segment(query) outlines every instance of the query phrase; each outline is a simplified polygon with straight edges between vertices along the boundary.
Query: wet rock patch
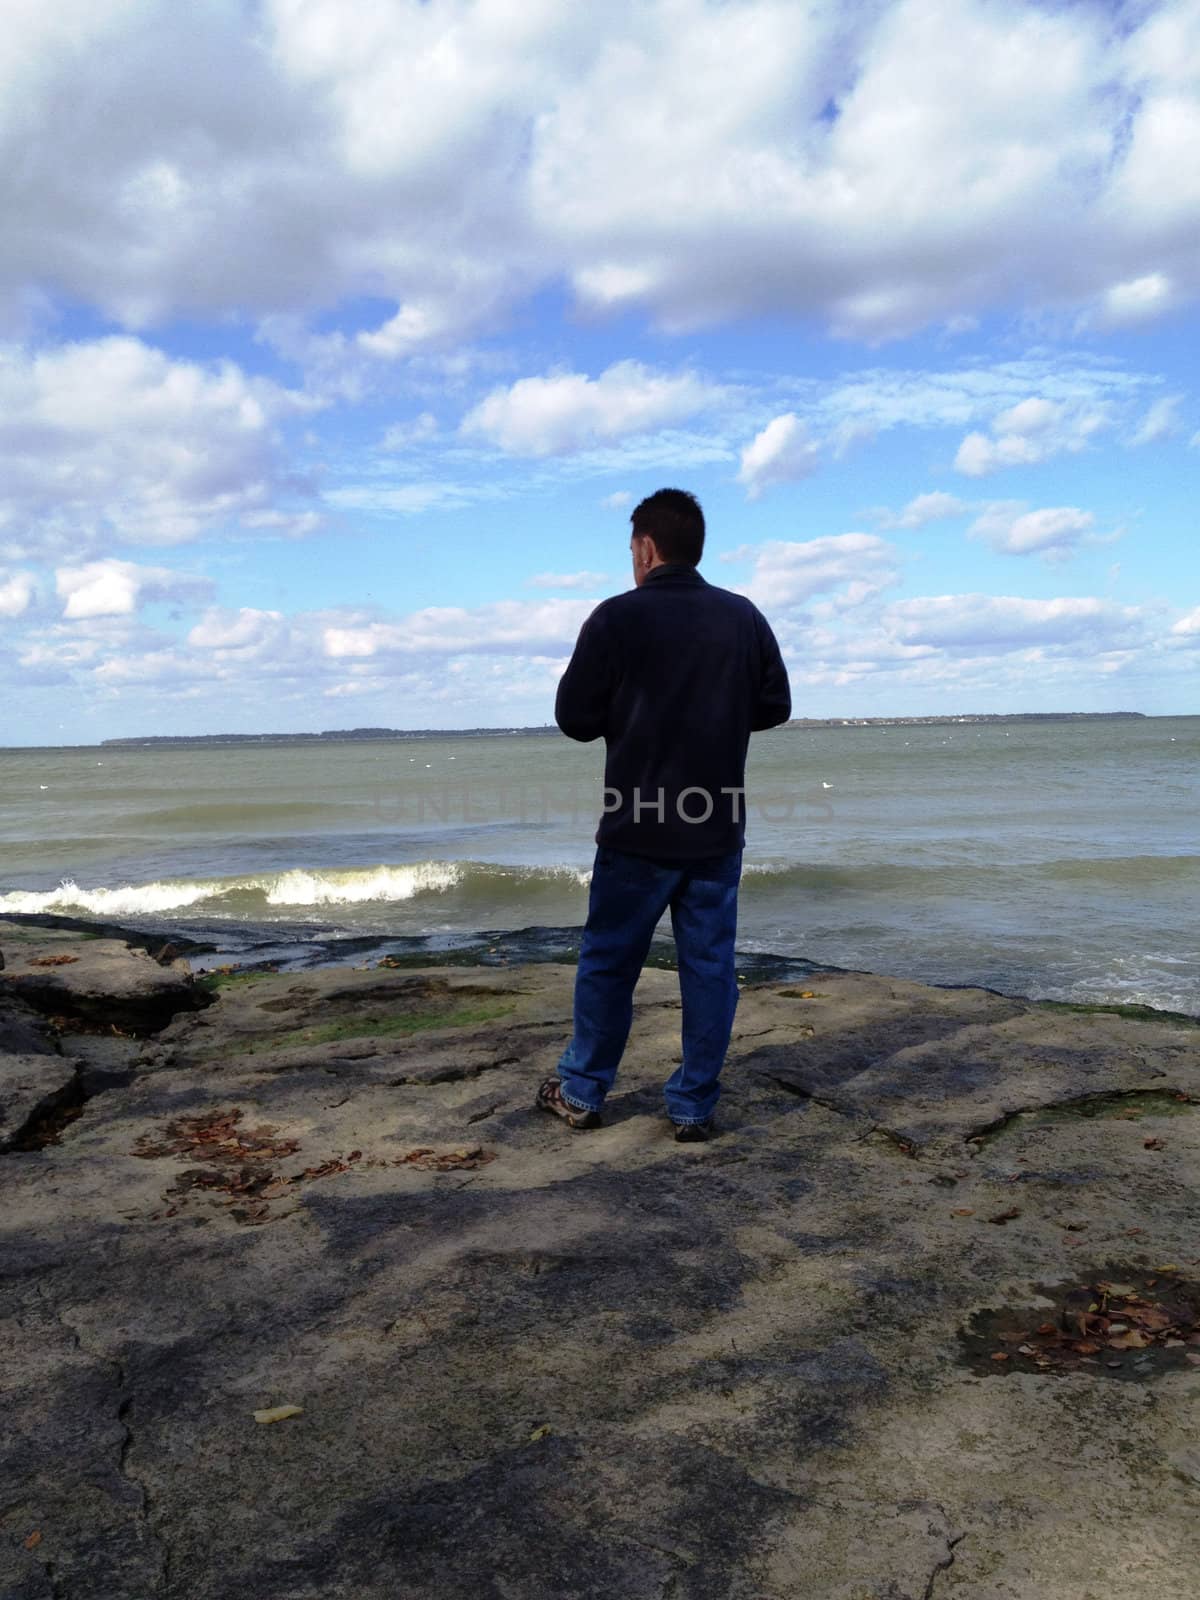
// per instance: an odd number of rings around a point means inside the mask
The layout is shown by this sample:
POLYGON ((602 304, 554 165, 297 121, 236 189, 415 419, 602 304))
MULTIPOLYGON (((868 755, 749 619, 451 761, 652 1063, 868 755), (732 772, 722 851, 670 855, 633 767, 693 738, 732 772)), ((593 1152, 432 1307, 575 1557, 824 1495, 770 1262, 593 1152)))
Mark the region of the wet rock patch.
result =
POLYGON ((1021 1371, 1060 1375, 1079 1373, 1143 1382, 1189 1367, 1200 1367, 1200 1286, 1180 1278, 1174 1265, 1151 1270, 1111 1267, 1076 1285, 1040 1287, 1043 1306, 1020 1305, 985 1309, 974 1315, 960 1336, 964 1363, 979 1374, 994 1375, 1021 1371))

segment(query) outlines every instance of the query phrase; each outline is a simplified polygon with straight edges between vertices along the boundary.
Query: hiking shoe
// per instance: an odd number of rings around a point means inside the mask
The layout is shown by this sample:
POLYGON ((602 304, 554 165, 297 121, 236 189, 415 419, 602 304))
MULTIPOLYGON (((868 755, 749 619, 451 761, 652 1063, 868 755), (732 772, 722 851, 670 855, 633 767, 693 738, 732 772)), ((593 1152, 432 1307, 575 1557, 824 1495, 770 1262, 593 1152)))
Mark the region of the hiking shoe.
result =
POLYGON ((580 1109, 572 1106, 563 1097, 560 1080, 552 1076, 540 1085, 535 1098, 535 1107, 559 1117, 576 1131, 592 1130, 603 1125, 599 1111, 580 1109))
POLYGON ((715 1133, 714 1119, 710 1118, 702 1122, 692 1123, 675 1123, 675 1141, 682 1143, 692 1143, 707 1142, 715 1133))

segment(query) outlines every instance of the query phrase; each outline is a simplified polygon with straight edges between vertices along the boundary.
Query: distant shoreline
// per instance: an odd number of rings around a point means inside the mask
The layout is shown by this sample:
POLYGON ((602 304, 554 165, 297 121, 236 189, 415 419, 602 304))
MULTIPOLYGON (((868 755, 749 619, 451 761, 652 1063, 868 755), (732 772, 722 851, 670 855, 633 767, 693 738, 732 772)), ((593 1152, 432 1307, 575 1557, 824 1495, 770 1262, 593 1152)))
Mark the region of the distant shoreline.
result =
MULTIPOLYGON (((171 735, 111 738, 101 741, 96 748, 116 749, 228 745, 234 744, 279 745, 469 738, 561 736, 555 724, 535 726, 426 729, 407 730, 386 728, 370 728, 293 733, 171 735)), ((1090 721, 1146 720, 1146 713, 1127 711, 1110 712, 1074 712, 938 715, 891 717, 824 718, 796 718, 781 726, 796 729, 859 727, 897 727, 1090 721)))

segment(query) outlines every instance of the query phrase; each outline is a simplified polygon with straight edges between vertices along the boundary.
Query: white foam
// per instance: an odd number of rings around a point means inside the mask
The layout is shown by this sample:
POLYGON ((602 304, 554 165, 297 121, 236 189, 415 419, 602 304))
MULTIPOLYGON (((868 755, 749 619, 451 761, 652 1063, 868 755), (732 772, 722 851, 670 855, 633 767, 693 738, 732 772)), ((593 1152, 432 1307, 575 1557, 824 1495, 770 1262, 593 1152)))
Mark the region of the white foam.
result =
POLYGON ((454 863, 424 862, 408 866, 386 867, 353 871, 313 872, 297 869, 283 874, 269 886, 266 898, 271 906, 327 905, 354 904, 375 901, 404 901, 420 893, 445 891, 456 886, 462 879, 462 869, 454 863))
POLYGON ((191 906, 220 892, 220 886, 211 884, 159 882, 148 884, 84 890, 71 880, 63 880, 55 890, 41 892, 14 891, 0 896, 0 909, 13 912, 36 913, 63 910, 83 910, 105 917, 170 911, 191 906))

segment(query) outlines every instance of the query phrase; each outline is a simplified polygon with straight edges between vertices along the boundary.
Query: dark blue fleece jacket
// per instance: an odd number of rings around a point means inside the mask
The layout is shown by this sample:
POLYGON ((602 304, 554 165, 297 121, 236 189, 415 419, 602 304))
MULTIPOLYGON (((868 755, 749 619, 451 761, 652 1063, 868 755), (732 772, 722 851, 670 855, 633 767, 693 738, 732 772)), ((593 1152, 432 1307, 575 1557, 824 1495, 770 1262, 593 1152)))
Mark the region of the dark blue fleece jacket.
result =
POLYGON ((764 617, 748 599, 707 583, 693 566, 672 562, 652 569, 640 586, 602 602, 585 622, 557 693, 555 719, 566 736, 585 742, 604 736, 607 752, 603 809, 596 843, 635 855, 682 861, 730 853, 742 847, 745 834, 744 769, 750 733, 778 725, 791 715, 790 689, 778 645, 764 617))

